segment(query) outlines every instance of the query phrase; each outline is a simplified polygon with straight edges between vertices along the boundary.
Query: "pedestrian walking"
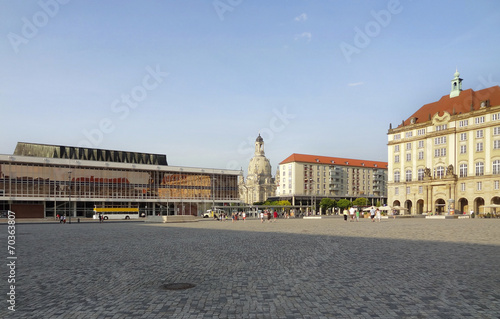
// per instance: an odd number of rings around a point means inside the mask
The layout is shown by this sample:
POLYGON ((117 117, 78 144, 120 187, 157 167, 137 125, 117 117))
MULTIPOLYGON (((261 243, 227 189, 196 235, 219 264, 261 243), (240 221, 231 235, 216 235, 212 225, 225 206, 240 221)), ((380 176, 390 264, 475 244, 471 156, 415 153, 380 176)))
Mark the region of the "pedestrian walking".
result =
POLYGON ((355 208, 353 207, 352 206, 349 210, 350 217, 350 221, 354 221, 355 213, 355 208))
POLYGON ((376 212, 374 207, 373 206, 370 210, 370 217, 372 221, 373 223, 374 221, 374 220, 376 212))
POLYGON ((377 208, 375 217, 378 222, 382 221, 381 220, 381 213, 379 209, 377 208))
POLYGON ((344 208, 343 213, 345 223, 346 222, 347 222, 348 215, 348 211, 347 208, 344 208))
POLYGON ((359 208, 358 208, 355 213, 357 223, 358 222, 359 222, 360 213, 359 208))
POLYGON ((243 221, 246 221, 246 214, 244 211, 242 214, 243 221))
POLYGON ((276 222, 278 218, 278 214, 276 210, 274 210, 273 215, 274 222, 276 222))

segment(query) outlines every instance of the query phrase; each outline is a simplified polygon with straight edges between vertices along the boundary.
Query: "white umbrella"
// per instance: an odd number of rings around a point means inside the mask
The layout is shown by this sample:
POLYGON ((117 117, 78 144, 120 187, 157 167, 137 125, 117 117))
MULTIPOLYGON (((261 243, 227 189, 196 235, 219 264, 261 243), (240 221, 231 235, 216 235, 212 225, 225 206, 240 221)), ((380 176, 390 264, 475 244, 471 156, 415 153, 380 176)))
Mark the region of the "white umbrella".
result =
POLYGON ((500 208, 500 204, 491 204, 487 205, 482 206, 485 208, 500 208))
POLYGON ((399 206, 394 206, 393 209, 396 210, 401 210, 406 211, 409 209, 399 206))
POLYGON ((389 206, 381 206, 377 208, 381 211, 392 211, 390 210, 394 209, 389 206))
POLYGON ((365 212, 371 211, 369 210, 376 208, 373 206, 369 207, 366 208, 362 210, 365 212))
POLYGON ((487 208, 492 208, 492 211, 496 216, 497 212, 497 208, 500 208, 500 205, 498 204, 488 204, 490 205, 485 205, 482 207, 487 208))

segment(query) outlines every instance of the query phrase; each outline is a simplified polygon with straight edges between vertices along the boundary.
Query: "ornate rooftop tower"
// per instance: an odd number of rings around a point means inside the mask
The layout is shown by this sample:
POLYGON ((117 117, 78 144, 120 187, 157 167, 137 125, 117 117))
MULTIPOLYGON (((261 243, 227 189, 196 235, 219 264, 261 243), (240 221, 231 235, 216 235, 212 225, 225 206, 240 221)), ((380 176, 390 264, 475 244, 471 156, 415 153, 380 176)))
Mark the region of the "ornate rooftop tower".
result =
POLYGON ((452 88, 451 86, 450 98, 456 97, 460 95, 460 93, 462 90, 462 79, 458 76, 460 76, 460 74, 457 69, 454 75, 454 78, 451 82, 452 88))

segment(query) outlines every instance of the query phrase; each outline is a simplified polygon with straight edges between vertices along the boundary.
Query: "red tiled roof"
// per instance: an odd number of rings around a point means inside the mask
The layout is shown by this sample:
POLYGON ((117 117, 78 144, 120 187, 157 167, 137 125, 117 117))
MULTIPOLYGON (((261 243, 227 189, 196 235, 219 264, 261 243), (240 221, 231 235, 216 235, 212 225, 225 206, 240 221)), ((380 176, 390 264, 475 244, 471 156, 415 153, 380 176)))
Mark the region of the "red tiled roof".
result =
MULTIPOLYGON (((490 106, 496 106, 500 105, 500 86, 494 86, 489 88, 477 91, 470 89, 465 90, 460 92, 459 96, 451 98, 447 95, 444 96, 438 101, 424 105, 411 116, 404 121, 404 125, 410 125, 411 118, 417 118, 415 123, 422 123, 429 120, 429 116, 433 117, 437 112, 440 117, 447 111, 450 115, 467 113, 471 111, 471 105, 473 106, 473 110, 479 110, 482 101, 490 100, 490 106)), ((401 127, 401 123, 400 125, 397 127, 401 127)))
POLYGON ((294 162, 312 163, 323 164, 346 166, 365 167, 372 168, 376 167, 385 169, 389 166, 387 162, 376 161, 353 159, 342 158, 336 157, 332 157, 313 155, 298 154, 294 153, 280 163, 280 164, 284 164, 294 162))

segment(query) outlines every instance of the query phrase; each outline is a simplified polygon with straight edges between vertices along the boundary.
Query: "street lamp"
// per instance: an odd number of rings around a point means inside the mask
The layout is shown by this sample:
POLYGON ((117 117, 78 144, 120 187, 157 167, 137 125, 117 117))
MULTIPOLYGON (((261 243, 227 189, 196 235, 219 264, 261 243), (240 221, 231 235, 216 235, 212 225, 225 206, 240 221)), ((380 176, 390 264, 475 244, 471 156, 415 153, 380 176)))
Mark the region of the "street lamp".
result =
POLYGON ((215 172, 213 172, 212 177, 212 210, 213 212, 215 210, 214 206, 215 208, 215 172))
POLYGON ((69 189, 69 222, 71 225, 71 217, 72 213, 71 208, 71 173, 73 172, 69 171, 68 173, 69 189))

